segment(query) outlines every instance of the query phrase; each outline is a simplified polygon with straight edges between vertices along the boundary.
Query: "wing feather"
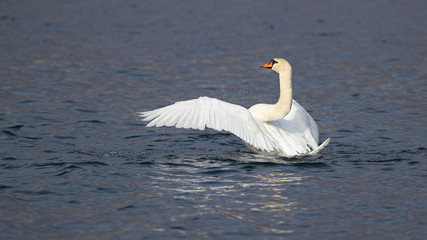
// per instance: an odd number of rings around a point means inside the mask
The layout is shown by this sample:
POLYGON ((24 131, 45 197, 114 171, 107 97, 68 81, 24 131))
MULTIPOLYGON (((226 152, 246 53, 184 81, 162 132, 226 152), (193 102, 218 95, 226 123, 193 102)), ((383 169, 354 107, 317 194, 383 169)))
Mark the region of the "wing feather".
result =
POLYGON ((203 130, 207 127, 220 131, 224 130, 234 134, 252 146, 263 151, 271 151, 279 149, 274 142, 271 137, 265 134, 262 124, 257 122, 246 108, 212 98, 204 97, 192 100, 182 101, 159 109, 138 113, 143 121, 148 121, 147 127, 151 127, 174 126, 178 128, 189 128, 203 130))
POLYGON ((175 126, 172 122, 172 125, 170 126, 174 126, 178 128, 186 128, 185 126, 189 116, 190 109, 183 107, 182 106, 181 110, 177 111, 179 110, 174 111, 176 112, 175 119, 176 117, 176 124, 175 126))

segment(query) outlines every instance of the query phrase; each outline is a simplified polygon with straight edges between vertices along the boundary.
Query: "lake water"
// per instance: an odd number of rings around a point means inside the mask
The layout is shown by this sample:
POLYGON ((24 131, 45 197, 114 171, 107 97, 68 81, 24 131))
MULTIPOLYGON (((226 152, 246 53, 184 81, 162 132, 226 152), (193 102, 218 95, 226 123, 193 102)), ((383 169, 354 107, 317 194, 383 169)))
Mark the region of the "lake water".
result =
POLYGON ((426 161, 427 79, 427 1, 360 0, 356 1, 193 1, 130 1, 14 1, 2 0, 0 7, 0 239, 403 239, 423 239, 427 233, 427 165, 426 161), (319 125, 321 142, 330 136, 331 142, 321 155, 292 159, 252 154, 236 136, 224 132, 187 130, 171 128, 148 128, 136 118, 135 113, 202 96, 214 97, 247 107, 260 102, 274 103, 278 96, 278 75, 259 66, 276 57, 286 58, 293 66, 294 98, 307 109, 319 125))

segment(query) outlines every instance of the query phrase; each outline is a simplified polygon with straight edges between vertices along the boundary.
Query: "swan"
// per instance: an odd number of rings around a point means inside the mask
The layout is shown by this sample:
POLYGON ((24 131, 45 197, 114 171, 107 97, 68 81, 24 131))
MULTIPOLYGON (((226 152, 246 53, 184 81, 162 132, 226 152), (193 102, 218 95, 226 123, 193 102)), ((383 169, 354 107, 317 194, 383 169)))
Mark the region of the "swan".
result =
POLYGON ((278 155, 286 157, 292 157, 304 155, 316 154, 326 147, 330 140, 328 137, 319 147, 319 132, 317 124, 309 114, 297 101, 293 100, 292 91, 292 67, 285 59, 279 58, 275 58, 269 62, 259 66, 271 69, 279 74, 280 86, 280 95, 277 104, 257 104, 247 109, 241 106, 222 101, 214 98, 207 97, 177 102, 168 106, 154 110, 137 113, 142 120, 148 122, 147 127, 175 126, 177 128, 195 129, 204 130, 206 127, 220 131, 227 131, 232 133, 239 137, 248 147, 253 153, 264 153, 278 155))

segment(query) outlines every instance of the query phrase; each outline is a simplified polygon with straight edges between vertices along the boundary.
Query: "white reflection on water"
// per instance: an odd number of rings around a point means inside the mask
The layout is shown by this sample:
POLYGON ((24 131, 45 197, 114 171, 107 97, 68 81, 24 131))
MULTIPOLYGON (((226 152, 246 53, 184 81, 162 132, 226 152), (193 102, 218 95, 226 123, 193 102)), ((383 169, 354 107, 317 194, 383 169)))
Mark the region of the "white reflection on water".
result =
POLYGON ((291 225, 294 213, 294 209, 298 208, 298 203, 288 197, 289 188, 294 185, 300 185, 303 178, 294 173, 278 172, 270 172, 259 171, 254 177, 256 180, 249 183, 241 183, 241 185, 244 189, 243 192, 250 191, 245 194, 247 201, 243 203, 244 207, 244 211, 239 213, 241 214, 239 219, 248 223, 251 228, 254 228, 265 233, 282 234, 287 234, 294 233, 295 229, 291 225))
MULTIPOLYGON (((270 173, 266 174, 261 174, 256 176, 259 180, 258 187, 263 188, 266 194, 256 194, 256 197, 266 200, 254 203, 250 210, 257 211, 280 212, 288 212, 292 210, 297 204, 297 203, 291 201, 286 194, 287 190, 290 185, 297 185, 301 184, 302 177, 294 175, 296 173, 270 173)), ((247 188, 254 184, 245 184, 247 188)))

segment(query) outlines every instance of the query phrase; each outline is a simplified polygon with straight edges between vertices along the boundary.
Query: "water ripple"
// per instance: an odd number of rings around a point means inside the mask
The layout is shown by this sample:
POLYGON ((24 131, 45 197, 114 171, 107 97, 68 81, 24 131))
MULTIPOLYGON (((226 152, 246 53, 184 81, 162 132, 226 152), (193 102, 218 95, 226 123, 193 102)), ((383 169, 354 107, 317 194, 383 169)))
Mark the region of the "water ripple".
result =
POLYGON ((338 5, 316 1, 275 1, 271 5, 261 1, 228 1, 226 8, 221 1, 183 0, 182 4, 156 0, 136 1, 53 1, 43 5, 36 1, 8 1, 0 4, 0 27, 3 33, 0 42, 0 224, 2 239, 302 239, 423 239, 425 233, 426 131, 426 87, 425 46, 424 1, 416 0, 399 4, 395 1, 341 1, 338 5), (309 111, 319 125, 321 140, 331 136, 331 142, 322 154, 309 157, 286 158, 251 153, 237 137, 230 133, 169 128, 146 128, 135 113, 202 96, 214 97, 246 107, 259 103, 275 103, 278 95, 277 74, 256 67, 273 57, 286 57, 293 66, 295 98, 309 111), (273 16, 285 16, 293 21, 275 22, 273 16))

